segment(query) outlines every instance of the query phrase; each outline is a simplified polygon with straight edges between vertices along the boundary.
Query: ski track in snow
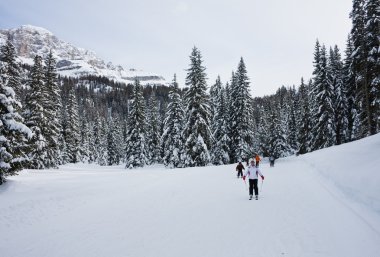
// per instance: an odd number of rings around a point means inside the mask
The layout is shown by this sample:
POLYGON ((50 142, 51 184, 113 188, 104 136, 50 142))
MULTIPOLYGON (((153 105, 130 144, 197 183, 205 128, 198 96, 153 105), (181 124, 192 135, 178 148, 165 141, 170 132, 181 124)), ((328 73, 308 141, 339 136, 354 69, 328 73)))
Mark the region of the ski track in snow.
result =
POLYGON ((259 200, 248 201, 248 192, 242 180, 236 178, 235 165, 215 166, 171 170, 156 166, 133 170, 126 170, 121 167, 101 167, 94 165, 65 165, 58 170, 44 171, 24 171, 19 176, 10 178, 8 183, 0 189, 0 254, 5 257, 97 257, 151 257, 237 256, 241 257, 250 256, 264 257, 287 256, 313 257, 317 256, 376 257, 380 252, 380 239, 377 213, 363 207, 359 207, 318 171, 318 166, 309 161, 310 157, 290 157, 277 161, 274 169, 264 162, 261 168, 265 178, 259 200))

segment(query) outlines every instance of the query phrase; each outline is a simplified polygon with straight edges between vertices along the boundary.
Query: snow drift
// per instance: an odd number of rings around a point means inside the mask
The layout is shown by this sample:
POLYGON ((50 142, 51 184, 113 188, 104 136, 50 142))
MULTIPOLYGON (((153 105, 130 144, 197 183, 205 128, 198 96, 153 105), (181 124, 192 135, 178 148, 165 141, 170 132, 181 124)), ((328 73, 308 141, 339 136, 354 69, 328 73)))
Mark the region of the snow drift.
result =
POLYGON ((260 200, 249 201, 245 184, 241 179, 237 179, 234 165, 179 169, 166 169, 160 165, 126 171, 123 166, 107 167, 79 164, 65 165, 58 170, 24 171, 19 176, 10 178, 6 185, 0 188, 0 242, 1 256, 12 257, 90 257, 99 256, 125 257, 216 256, 220 257, 245 256, 271 257, 278 256, 334 256, 339 257, 378 256, 380 249, 379 183, 380 173, 376 171, 380 165, 379 152, 380 134, 355 142, 326 149, 302 156, 285 158, 277 161, 273 169, 265 161, 260 166, 265 178, 264 184, 260 181, 260 200))

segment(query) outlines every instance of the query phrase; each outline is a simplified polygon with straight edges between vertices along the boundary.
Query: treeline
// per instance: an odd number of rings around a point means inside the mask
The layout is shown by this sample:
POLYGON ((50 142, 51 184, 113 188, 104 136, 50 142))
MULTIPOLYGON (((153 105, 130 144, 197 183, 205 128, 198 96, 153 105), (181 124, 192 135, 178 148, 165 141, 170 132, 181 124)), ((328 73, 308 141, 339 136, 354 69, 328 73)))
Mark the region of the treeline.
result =
POLYGON ((283 87, 279 89, 275 95, 254 100, 255 110, 255 120, 258 125, 257 130, 258 144, 263 153, 277 157, 284 156, 290 153, 297 153, 302 154, 334 145, 338 145, 378 133, 380 129, 380 2, 376 0, 353 0, 353 8, 350 16, 352 20, 352 28, 347 40, 344 60, 337 45, 328 49, 324 45, 316 42, 314 54, 314 69, 312 79, 306 83, 302 80, 297 90, 293 87, 287 88, 283 87))
POLYGON ((275 95, 253 98, 250 91, 250 84, 243 58, 227 83, 222 83, 219 78, 208 88, 206 81, 207 76, 200 51, 196 47, 192 50, 184 89, 180 90, 175 75, 170 86, 141 86, 138 80, 132 86, 114 82, 102 77, 89 76, 78 78, 61 77, 57 74, 55 60, 51 53, 45 57, 36 56, 32 67, 16 63, 16 52, 9 39, 1 48, 0 89, 0 172, 1 182, 8 175, 12 175, 23 168, 41 169, 54 168, 66 163, 86 162, 104 165, 115 165, 123 163, 129 168, 138 167, 155 163, 163 163, 169 167, 188 167, 226 164, 248 159, 256 153, 277 158, 293 154, 302 154, 327 147, 348 142, 378 133, 380 128, 380 65, 379 54, 380 2, 373 0, 354 0, 351 15, 353 26, 348 38, 344 59, 338 46, 328 48, 316 41, 314 55, 314 70, 312 78, 306 82, 302 79, 298 87, 280 87, 275 95))

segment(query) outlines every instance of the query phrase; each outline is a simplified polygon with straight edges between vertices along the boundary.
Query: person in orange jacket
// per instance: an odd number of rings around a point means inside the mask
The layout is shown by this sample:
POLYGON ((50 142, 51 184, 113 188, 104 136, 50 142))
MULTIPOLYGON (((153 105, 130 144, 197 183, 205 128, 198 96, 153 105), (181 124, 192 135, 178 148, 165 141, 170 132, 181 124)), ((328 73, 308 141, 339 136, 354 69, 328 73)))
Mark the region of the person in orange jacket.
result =
POLYGON ((259 167, 259 163, 261 160, 260 156, 257 154, 256 153, 255 159, 256 163, 256 167, 259 167))

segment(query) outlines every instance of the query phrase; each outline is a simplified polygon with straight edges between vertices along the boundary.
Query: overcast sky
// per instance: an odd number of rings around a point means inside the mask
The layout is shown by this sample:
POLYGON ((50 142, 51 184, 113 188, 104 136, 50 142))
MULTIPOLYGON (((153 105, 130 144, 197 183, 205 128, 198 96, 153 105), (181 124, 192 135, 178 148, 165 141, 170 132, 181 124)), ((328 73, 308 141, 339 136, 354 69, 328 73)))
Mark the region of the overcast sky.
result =
POLYGON ((197 46, 201 51, 208 76, 208 84, 212 85, 219 73, 223 82, 229 81, 232 70, 236 70, 240 57, 244 58, 250 79, 252 96, 261 96, 274 93, 281 85, 298 85, 301 77, 307 79, 311 77, 314 44, 317 38, 328 46, 337 44, 344 54, 345 42, 351 26, 349 14, 353 0, 181 0, 63 0, 59 1, 43 0, 0 0, 0 28, 12 28, 27 24, 43 27, 49 30, 62 40, 93 51, 100 57, 115 64, 120 64, 127 68, 136 68, 162 75, 170 82, 175 72, 179 82, 183 86, 189 62, 189 56, 193 46, 197 46))

